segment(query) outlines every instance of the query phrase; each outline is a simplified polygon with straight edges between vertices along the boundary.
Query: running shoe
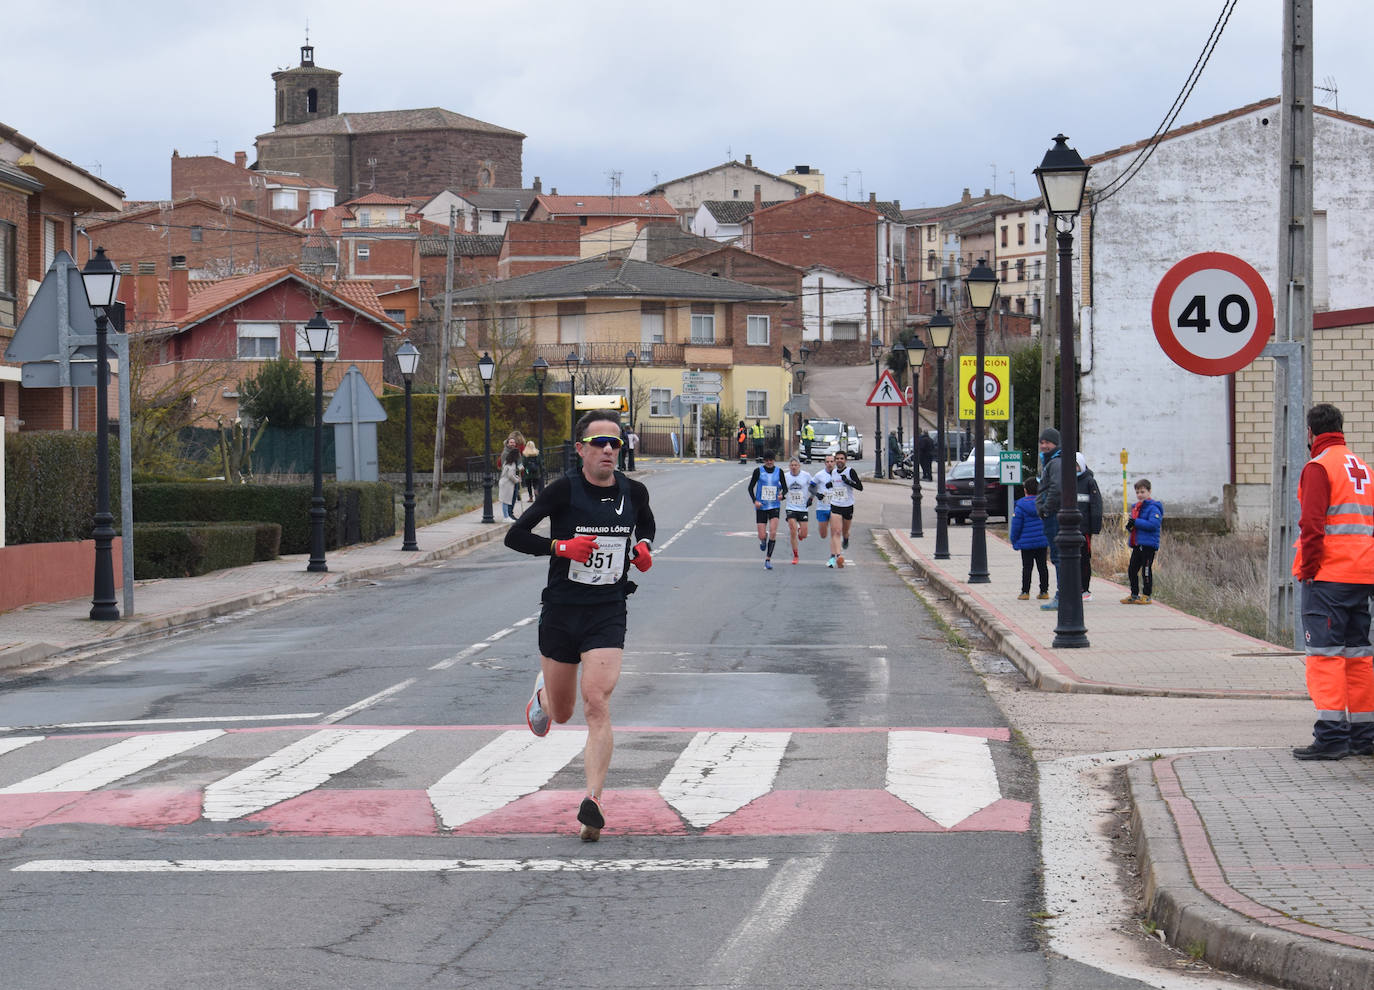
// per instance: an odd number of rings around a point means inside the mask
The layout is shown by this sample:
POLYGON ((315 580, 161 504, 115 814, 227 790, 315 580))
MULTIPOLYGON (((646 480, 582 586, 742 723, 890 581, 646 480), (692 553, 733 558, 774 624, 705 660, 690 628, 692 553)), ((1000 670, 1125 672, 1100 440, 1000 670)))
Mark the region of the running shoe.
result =
POLYGON ((534 691, 526 707, 526 720, 531 732, 538 737, 542 737, 548 734, 550 727, 550 717, 539 702, 539 691, 544 687, 544 677, 541 671, 536 680, 534 691))
POLYGON ((842 538, 842 549, 849 549, 849 542, 850 542, 848 538, 842 538))
POLYGON ((765 569, 772 570, 771 559, 765 558, 764 565, 765 569))
POLYGON ((794 565, 798 564, 799 560, 798 555, 794 553, 792 560, 792 564, 794 565))
POLYGON ((827 565, 828 568, 834 568, 836 565, 836 557, 832 555, 828 560, 827 565))
POLYGON ((1018 600, 1028 600, 1030 596, 1028 593, 1022 593, 1017 596, 1018 600))
POLYGON ((767 546, 766 541, 760 541, 760 550, 765 552, 767 546))
POLYGON ((836 556, 836 566, 839 568, 843 568, 845 565, 845 559, 842 553, 836 556))
POLYGON ((1059 605, 1057 595, 1056 596, 1040 606, 1041 610, 1049 611, 1058 609, 1059 605))
POLYGON ((1094 600, 1091 592, 1084 591, 1082 595, 1082 601, 1087 602, 1094 600))
POLYGON ((583 842, 594 842, 599 840, 600 834, 605 825, 605 818, 599 802, 593 797, 589 795, 583 799, 579 808, 577 819, 581 826, 580 835, 583 842))

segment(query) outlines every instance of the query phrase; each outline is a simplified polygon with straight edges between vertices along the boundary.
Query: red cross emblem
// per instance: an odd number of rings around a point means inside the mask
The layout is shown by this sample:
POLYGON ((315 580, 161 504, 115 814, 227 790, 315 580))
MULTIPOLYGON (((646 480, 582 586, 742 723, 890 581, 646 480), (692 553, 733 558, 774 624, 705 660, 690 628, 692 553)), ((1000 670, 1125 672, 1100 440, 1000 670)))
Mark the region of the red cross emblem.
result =
POLYGON ((1351 480, 1356 494, 1364 493, 1366 483, 1371 480, 1368 468, 1356 457, 1352 454, 1347 456, 1345 463, 1348 476, 1351 480))

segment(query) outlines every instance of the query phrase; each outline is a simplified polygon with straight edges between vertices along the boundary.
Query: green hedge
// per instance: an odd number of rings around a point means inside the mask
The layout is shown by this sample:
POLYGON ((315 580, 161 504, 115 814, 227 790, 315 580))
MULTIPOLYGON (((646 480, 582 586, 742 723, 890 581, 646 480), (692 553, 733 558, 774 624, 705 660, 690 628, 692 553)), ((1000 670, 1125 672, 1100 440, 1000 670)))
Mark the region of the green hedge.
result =
MULTIPOLYGON (((449 397, 446 412, 445 472, 465 471, 468 456, 481 457, 485 448, 484 396, 458 395, 449 397)), ((494 458, 499 457, 505 439, 513 428, 537 442, 538 412, 538 393, 502 393, 492 395, 491 432, 494 458)), ((379 471, 383 473, 403 473, 405 468, 405 395, 387 394, 380 399, 389 419, 378 424, 379 471)), ((432 471, 438 396, 432 392, 412 395, 412 406, 415 470, 427 474, 432 471)), ((568 436, 572 425, 569 418, 570 398, 569 394, 545 392, 543 421, 545 445, 551 447, 568 436)))
MULTIPOLYGON (((280 553, 287 555, 310 552, 310 509, 313 490, 311 485, 227 485, 221 482, 186 482, 134 485, 134 516, 139 522, 222 521, 270 521, 281 525, 280 553)), ((390 485, 384 482, 328 484, 324 486, 326 549, 378 540, 395 534, 394 494, 390 485)))
MULTIPOLYGON (((96 503, 96 436, 92 433, 68 431, 34 431, 5 434, 5 541, 10 544, 75 541, 90 538, 96 503)), ((109 447, 111 474, 111 510, 117 530, 120 521, 118 462, 118 445, 112 437, 109 447)))
POLYGON ((135 523, 134 552, 134 573, 136 579, 187 577, 275 558, 281 535, 281 527, 274 523, 174 523, 135 523))

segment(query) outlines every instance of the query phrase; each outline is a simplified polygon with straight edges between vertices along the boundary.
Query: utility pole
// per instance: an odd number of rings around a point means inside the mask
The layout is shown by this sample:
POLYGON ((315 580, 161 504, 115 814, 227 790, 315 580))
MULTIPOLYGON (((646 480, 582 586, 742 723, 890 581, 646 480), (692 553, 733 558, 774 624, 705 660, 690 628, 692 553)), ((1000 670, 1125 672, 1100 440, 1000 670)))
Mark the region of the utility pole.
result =
POLYGON ((1280 188, 1275 339, 1263 352, 1274 359, 1273 420, 1274 428, 1271 486, 1271 519, 1269 544, 1267 636, 1273 641, 1290 631, 1296 650, 1304 650, 1297 589, 1291 575, 1292 545, 1298 534, 1297 480, 1307 457, 1305 416, 1312 402, 1311 357, 1313 243, 1311 238, 1313 179, 1311 166, 1314 147, 1312 102, 1313 94, 1313 0, 1283 0, 1283 66, 1279 162, 1280 188))
MULTIPOLYGON (((1054 238, 1046 236, 1046 258, 1044 266, 1043 299, 1040 335, 1041 358, 1038 424, 1036 435, 1037 442, 1041 432, 1055 423, 1055 365, 1058 337, 1051 329, 1058 326, 1057 307, 1057 260, 1054 238)), ((1034 454, 1033 463, 1038 465, 1038 448, 1033 444, 1031 449, 1034 454)), ((1047 231, 1053 231, 1052 221, 1047 227, 1047 231)), ((1061 442, 1068 442, 1068 438, 1061 438, 1061 442)))
POLYGON ((431 515, 438 515, 439 509, 444 457, 446 414, 450 353, 451 310, 454 274, 454 262, 456 242, 456 204, 450 207, 445 283, 444 310, 440 333, 441 338, 438 383, 437 415, 434 454, 434 466, 431 493, 431 515))

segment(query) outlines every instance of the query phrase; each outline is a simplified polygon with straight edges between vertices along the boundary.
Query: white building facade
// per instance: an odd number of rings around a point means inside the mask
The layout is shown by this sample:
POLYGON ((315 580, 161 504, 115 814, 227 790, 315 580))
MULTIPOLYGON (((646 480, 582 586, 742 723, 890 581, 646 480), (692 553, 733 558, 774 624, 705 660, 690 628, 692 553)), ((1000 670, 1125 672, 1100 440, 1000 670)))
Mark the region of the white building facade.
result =
MULTIPOLYGON (((1108 186, 1131 165, 1145 144, 1118 149, 1090 159, 1089 192, 1097 198, 1075 232, 1075 252, 1088 260, 1075 277, 1083 299, 1079 353, 1081 435, 1086 460, 1102 473, 1127 452, 1129 479, 1148 478, 1171 516, 1219 517, 1233 501, 1240 522, 1268 517, 1268 485, 1236 486, 1235 376, 1210 377, 1193 374, 1173 363, 1158 345, 1151 322, 1152 298, 1162 278, 1179 260, 1206 251, 1235 255, 1256 268, 1275 296, 1279 246, 1280 106, 1274 98, 1169 132, 1137 175, 1110 196, 1108 186)), ((1358 308, 1374 304, 1374 121, 1316 107, 1314 115, 1314 302, 1317 310, 1358 308)))

